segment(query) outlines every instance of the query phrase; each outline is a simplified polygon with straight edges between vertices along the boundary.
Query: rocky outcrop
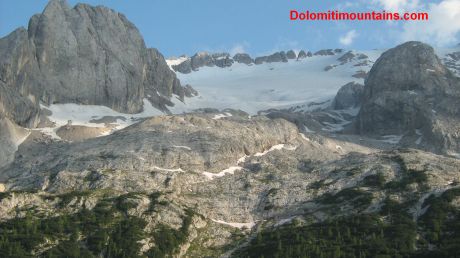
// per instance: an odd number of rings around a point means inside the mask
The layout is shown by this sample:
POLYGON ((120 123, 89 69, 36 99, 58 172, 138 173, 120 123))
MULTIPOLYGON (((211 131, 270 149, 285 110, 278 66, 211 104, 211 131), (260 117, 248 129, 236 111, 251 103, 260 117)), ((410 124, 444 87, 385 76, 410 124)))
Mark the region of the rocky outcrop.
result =
POLYGON ((173 94, 177 95, 181 101, 184 101, 184 97, 190 97, 190 87, 183 87, 173 71, 169 68, 162 54, 157 50, 152 48, 147 50, 147 54, 146 59, 147 61, 145 74, 144 89, 146 98, 149 99, 153 106, 161 110, 167 110, 167 106, 172 106, 173 104, 169 101, 173 94))
POLYGON ((267 56, 263 56, 259 57, 256 57, 254 62, 255 62, 256 65, 259 65, 263 63, 267 62, 268 58, 267 56))
POLYGON ((172 68, 174 71, 179 72, 185 74, 191 73, 192 72, 191 59, 186 59, 186 60, 177 65, 173 65, 172 68))
POLYGON ((307 55, 305 51, 303 50, 301 50, 298 55, 297 60, 304 59, 308 56, 307 55))
POLYGON ((197 70, 201 67, 208 66, 210 67, 215 66, 214 60, 212 56, 209 53, 205 52, 200 52, 191 57, 191 66, 192 70, 196 71, 197 70))
POLYGON ((460 79, 456 77, 444 66, 436 55, 432 47, 420 42, 407 42, 384 53, 376 62, 369 73, 365 82, 362 108, 359 114, 357 127, 361 133, 369 133, 385 135, 404 135, 416 132, 423 136, 422 143, 426 143, 426 148, 432 148, 436 151, 445 152, 451 151, 460 152, 460 137, 458 133, 460 126, 460 79))
POLYGON ((218 67, 222 68, 229 67, 233 65, 234 61, 230 56, 230 54, 226 53, 216 53, 212 55, 212 56, 214 60, 214 64, 218 67))
POLYGON ((296 59, 297 57, 296 53, 292 50, 289 50, 286 54, 287 59, 296 59))
POLYGON ((174 73, 170 72, 162 56, 155 50, 147 49, 138 29, 123 15, 105 7, 94 7, 81 3, 71 9, 64 0, 51 0, 42 13, 33 16, 30 20, 27 31, 20 28, 4 38, 0 39, 0 79, 12 92, 1 95, 16 94, 15 100, 21 101, 34 108, 24 113, 10 108, 5 112, 11 115, 20 113, 25 116, 14 115, 13 120, 19 124, 31 126, 36 121, 32 118, 37 111, 37 103, 40 101, 46 104, 59 103, 73 103, 103 105, 124 113, 134 113, 142 111, 145 92, 159 92, 168 98, 172 94, 183 96, 183 91, 174 73))
POLYGON ((234 55, 233 60, 238 63, 242 63, 248 65, 253 64, 254 62, 254 60, 248 55, 250 54, 242 53, 238 53, 234 55))
MULTIPOLYGON (((337 59, 340 63, 342 65, 350 62, 353 60, 367 60, 368 58, 368 56, 364 54, 360 53, 353 53, 353 51, 349 51, 337 59)), ((361 63, 357 65, 363 65, 363 63, 361 63)))
POLYGON ((288 62, 288 59, 285 52, 283 51, 279 52, 277 52, 267 57, 267 61, 268 63, 281 62, 288 62))
POLYGON ((334 110, 339 110, 358 107, 361 105, 363 94, 364 89, 364 85, 354 82, 350 82, 340 88, 335 98, 334 99, 332 106, 334 110))
POLYGON ((314 53, 315 56, 319 55, 320 56, 335 55, 335 53, 333 49, 323 49, 325 50, 320 50, 314 53))
POLYGON ((0 167, 2 167, 14 160, 14 155, 16 151, 18 146, 29 134, 27 130, 22 128, 18 126, 13 122, 11 122, 8 118, 0 116, 0 167))

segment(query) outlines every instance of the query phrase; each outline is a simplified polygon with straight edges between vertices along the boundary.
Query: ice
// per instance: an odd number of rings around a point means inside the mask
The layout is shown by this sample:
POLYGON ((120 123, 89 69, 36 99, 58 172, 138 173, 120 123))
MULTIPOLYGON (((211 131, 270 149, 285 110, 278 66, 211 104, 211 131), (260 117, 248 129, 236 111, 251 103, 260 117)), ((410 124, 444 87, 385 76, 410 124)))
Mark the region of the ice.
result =
MULTIPOLYGON (((338 66, 331 71, 324 71, 324 67, 331 63, 338 63, 337 59, 340 55, 332 56, 315 56, 298 61, 292 60, 286 63, 267 63, 249 66, 244 64, 236 63, 227 68, 213 67, 203 67, 198 71, 187 74, 176 73, 183 84, 190 84, 199 92, 199 96, 185 99, 185 103, 175 100, 175 107, 171 108, 172 113, 181 113, 200 108, 214 108, 222 110, 228 108, 242 110, 252 115, 260 111, 275 108, 287 108, 313 102, 320 103, 333 99, 339 88, 345 84, 353 81, 363 83, 363 79, 353 78, 352 76, 358 69, 353 62, 338 66)), ((363 52, 373 62, 382 52, 381 50, 363 52)))

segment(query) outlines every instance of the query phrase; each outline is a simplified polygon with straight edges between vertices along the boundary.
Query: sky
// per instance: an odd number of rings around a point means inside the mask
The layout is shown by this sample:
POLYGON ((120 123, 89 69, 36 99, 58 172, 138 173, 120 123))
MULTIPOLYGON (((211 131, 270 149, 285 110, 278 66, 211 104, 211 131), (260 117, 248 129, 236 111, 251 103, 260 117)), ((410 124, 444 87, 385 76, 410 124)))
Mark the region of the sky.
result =
MULTIPOLYGON (((262 55, 281 50, 316 50, 328 48, 366 49, 380 49, 389 48, 407 40, 420 40, 438 47, 448 47, 460 44, 460 0, 250 0, 137 0, 133 1, 119 0, 66 0, 72 6, 79 2, 95 5, 103 5, 122 13, 137 26, 143 36, 147 46, 157 48, 167 57, 193 54, 199 51, 238 53, 245 52, 254 55, 262 55), (386 21, 290 21, 289 16, 290 10, 307 11, 323 11, 334 10, 354 12, 367 11, 419 11, 428 12, 430 16, 429 21, 390 22, 386 21)), ((27 27, 29 19, 34 13, 41 13, 47 4, 47 0, 0 0, 0 37, 5 36, 15 29, 21 26, 27 27)))

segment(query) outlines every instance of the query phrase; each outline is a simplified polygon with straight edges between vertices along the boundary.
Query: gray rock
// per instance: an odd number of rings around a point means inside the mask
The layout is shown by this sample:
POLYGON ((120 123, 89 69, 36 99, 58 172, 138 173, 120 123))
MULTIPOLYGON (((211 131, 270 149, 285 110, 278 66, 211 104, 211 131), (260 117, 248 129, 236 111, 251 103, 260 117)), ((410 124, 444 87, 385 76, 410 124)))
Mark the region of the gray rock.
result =
POLYGON ((182 74, 187 74, 192 72, 191 59, 188 59, 183 62, 177 65, 173 65, 172 68, 177 72, 184 73, 182 74))
POLYGON ((331 55, 335 55, 335 53, 333 49, 326 49, 324 50, 320 50, 314 53, 314 55, 324 56, 331 55))
POLYGON ((334 110, 339 110, 357 107, 361 105, 363 94, 364 89, 364 85, 354 82, 350 82, 340 88, 334 99, 332 106, 334 110))
POLYGON ((191 85, 187 84, 184 88, 186 98, 187 97, 192 97, 197 96, 199 95, 198 91, 195 90, 191 85))
POLYGON ((297 57, 296 53, 292 50, 289 50, 286 54, 287 59, 296 59, 297 57))
POLYGON ((329 65, 325 67, 324 70, 325 71, 329 71, 336 67, 338 65, 329 65))
POLYGON ((250 54, 242 53, 238 53, 233 56, 233 60, 236 62, 245 64, 249 65, 255 62, 254 61, 249 55, 250 54))
POLYGON ((27 130, 23 128, 18 126, 7 118, 0 115, 0 168, 6 165, 14 160, 14 155, 17 149, 18 145, 28 134, 27 130))
POLYGON ((304 59, 307 57, 307 53, 303 50, 301 50, 298 55, 297 60, 304 59))
MULTIPOLYGON (((28 30, 19 29, 4 38, 0 39, 0 72, 1 80, 18 95, 18 99, 29 99, 31 103, 26 106, 36 106, 23 117, 12 117, 18 124, 31 126, 35 123, 33 119, 38 101, 48 104, 57 103, 71 103, 104 105, 121 112, 130 113, 140 112, 143 107, 144 91, 158 91, 167 97, 174 93, 183 97, 183 91, 174 73, 169 72, 163 57, 146 48, 145 44, 137 28, 123 15, 105 7, 94 7, 81 3, 71 8, 63 0, 51 0, 42 14, 35 15, 30 19, 28 30)), ((9 114, 15 113, 8 109, 9 114)))
POLYGON ((234 61, 230 56, 228 53, 216 53, 212 55, 214 62, 215 65, 221 68, 229 67, 233 65, 234 61))
POLYGON ((207 66, 211 67, 215 65, 213 57, 208 53, 206 52, 200 52, 191 57, 191 69, 195 71, 202 67, 207 66))
POLYGON ((352 53, 354 52, 351 51, 349 51, 343 55, 337 59, 337 60, 341 62, 341 64, 343 64, 347 63, 351 61, 355 58, 356 55, 352 53))
POLYGON ((369 133, 385 135, 396 134, 400 135, 417 132, 423 135, 424 142, 428 144, 425 147, 432 151, 445 152, 449 151, 460 152, 460 144, 458 132, 460 128, 460 79, 454 76, 441 62, 435 54, 433 48, 420 42, 407 42, 384 53, 376 62, 369 73, 365 82, 363 102, 361 110, 358 116, 358 128, 361 133, 369 133))
POLYGON ((265 61, 269 63, 280 62, 288 62, 288 59, 285 52, 283 51, 279 52, 277 52, 267 57, 267 61, 265 61))
POLYGON ((259 65, 268 61, 268 57, 266 56, 262 56, 260 57, 256 57, 255 60, 255 64, 258 65, 259 65))

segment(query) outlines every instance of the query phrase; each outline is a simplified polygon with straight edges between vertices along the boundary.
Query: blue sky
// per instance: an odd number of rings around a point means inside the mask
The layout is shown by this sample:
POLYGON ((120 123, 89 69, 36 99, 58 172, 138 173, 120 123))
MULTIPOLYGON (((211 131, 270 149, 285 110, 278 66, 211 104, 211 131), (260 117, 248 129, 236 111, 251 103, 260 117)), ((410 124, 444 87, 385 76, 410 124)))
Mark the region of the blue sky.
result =
MULTIPOLYGON (((143 36, 147 46, 157 48, 166 56, 186 54, 190 55, 198 51, 220 51, 237 52, 244 51, 254 55, 266 54, 278 50, 298 49, 315 50, 327 48, 341 48, 363 49, 386 48, 407 40, 421 40, 437 46, 451 46, 460 42, 460 0, 322 0, 234 0, 230 1, 218 0, 137 0, 133 1, 119 0, 67 0, 72 7, 79 1, 93 5, 104 5, 125 14, 138 28, 143 36), (411 11, 417 10, 430 12, 430 21, 395 22, 369 21, 362 22, 352 21, 321 21, 312 22, 298 21, 294 22, 289 20, 290 9, 317 11, 338 10, 346 11, 385 10, 411 11)), ((0 0, 0 38, 21 26, 26 26, 31 15, 42 12, 48 0, 0 0)))

